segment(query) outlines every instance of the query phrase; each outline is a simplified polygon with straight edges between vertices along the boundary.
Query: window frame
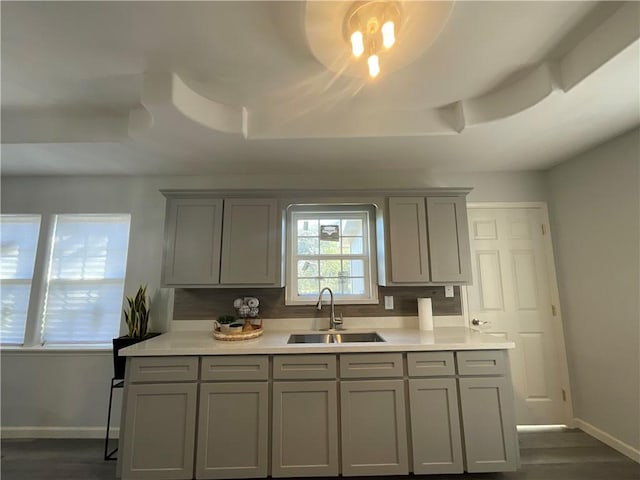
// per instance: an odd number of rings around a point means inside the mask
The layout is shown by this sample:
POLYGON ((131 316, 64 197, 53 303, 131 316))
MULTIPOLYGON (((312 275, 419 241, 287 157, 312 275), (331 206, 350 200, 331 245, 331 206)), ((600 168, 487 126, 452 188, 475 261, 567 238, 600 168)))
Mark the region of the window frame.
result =
POLYGON ((366 257, 365 265, 368 264, 369 276, 365 276, 365 290, 370 291, 366 297, 354 298, 348 298, 334 292, 334 304, 346 305, 379 304, 377 268, 376 213, 377 205, 369 202, 357 203, 344 203, 291 203, 286 209, 285 224, 284 228, 286 240, 283 252, 285 259, 285 302, 285 306, 306 305, 315 305, 318 298, 301 297, 297 295, 297 262, 299 258, 295 248, 296 231, 297 227, 294 218, 307 216, 317 219, 324 214, 328 217, 344 217, 349 214, 361 216, 365 214, 363 240, 368 240, 364 246, 367 253, 350 256, 341 254, 331 255, 329 259, 358 259, 366 257))

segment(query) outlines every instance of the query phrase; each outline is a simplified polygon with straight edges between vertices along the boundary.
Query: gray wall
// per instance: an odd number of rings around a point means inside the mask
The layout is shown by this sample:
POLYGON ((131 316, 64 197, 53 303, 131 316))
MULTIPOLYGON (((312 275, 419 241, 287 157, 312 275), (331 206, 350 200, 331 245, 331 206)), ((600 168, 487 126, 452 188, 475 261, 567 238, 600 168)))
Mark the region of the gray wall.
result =
POLYGON ((548 171, 549 203, 571 383, 575 417, 637 450, 640 446, 640 315, 639 307, 640 285, 639 187, 640 133, 637 129, 557 166, 548 171))
MULTIPOLYGON (((546 195, 544 175, 538 172, 524 172, 520 173, 435 175, 422 172, 407 172, 400 174, 327 176, 323 177, 303 175, 253 176, 234 175, 205 177, 1 177, 1 205, 3 213, 130 213, 132 220, 125 293, 132 294, 140 283, 146 283, 153 296, 153 307, 152 330, 166 331, 171 317, 171 290, 159 288, 165 201, 158 190, 164 188, 406 188, 455 186, 476 188, 469 196, 469 201, 545 201, 546 195)), ((62 356, 58 353, 41 352, 23 353, 4 350, 2 356, 1 419, 3 427, 27 427, 25 432, 49 433, 53 435, 85 435, 92 432, 100 437, 100 428, 105 425, 108 397, 108 386, 112 370, 110 353, 77 353, 62 356)))

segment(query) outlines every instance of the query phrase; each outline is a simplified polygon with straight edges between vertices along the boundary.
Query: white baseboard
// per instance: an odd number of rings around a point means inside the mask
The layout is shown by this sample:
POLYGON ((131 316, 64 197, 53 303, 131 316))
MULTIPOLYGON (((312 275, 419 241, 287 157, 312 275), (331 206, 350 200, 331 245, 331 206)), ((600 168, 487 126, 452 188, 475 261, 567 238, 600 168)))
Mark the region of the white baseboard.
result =
MULTIPOLYGON (((105 427, 33 427, 0 427, 0 436, 4 439, 35 438, 67 438, 90 439, 104 439, 106 432, 105 427)), ((110 439, 117 439, 119 436, 119 428, 111 427, 109 435, 110 439)))
POLYGON ((640 450, 619 440, 607 433, 601 430, 587 422, 578 418, 574 418, 575 426, 614 449, 635 461, 640 463, 640 450))

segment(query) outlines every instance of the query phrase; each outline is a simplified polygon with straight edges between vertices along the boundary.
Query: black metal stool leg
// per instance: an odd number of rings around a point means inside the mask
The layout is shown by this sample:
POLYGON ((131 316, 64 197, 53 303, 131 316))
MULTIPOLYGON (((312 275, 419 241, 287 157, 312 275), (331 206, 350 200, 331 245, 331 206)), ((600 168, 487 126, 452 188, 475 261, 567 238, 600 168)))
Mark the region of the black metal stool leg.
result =
POLYGON ((115 377, 111 379, 109 402, 107 423, 104 450, 104 460, 117 460, 117 457, 112 457, 118 450, 118 446, 110 452, 108 451, 109 441, 109 436, 111 413, 112 406, 113 392, 114 388, 122 388, 123 384, 123 380, 116 379, 115 377), (114 381, 118 380, 120 382, 114 385, 114 381))

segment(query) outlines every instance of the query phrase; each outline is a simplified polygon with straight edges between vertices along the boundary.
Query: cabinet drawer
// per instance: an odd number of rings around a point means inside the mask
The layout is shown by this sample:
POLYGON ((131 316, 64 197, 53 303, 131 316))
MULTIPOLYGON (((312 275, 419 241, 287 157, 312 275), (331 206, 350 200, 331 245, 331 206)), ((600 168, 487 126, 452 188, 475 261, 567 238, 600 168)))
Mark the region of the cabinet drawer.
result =
POLYGON ((208 356, 202 358, 200 370, 200 378, 204 381, 218 381, 268 380, 268 356, 208 356))
POLYGON ((462 351, 456 353, 457 359, 457 367, 459 375, 505 375, 505 370, 504 351, 487 350, 489 351, 462 351))
POLYGON ((374 353, 372 354, 345 354, 340 356, 340 374, 342 378, 378 378, 403 377, 403 365, 401 353, 384 353, 380 354, 374 353))
POLYGON ((277 380, 282 379, 336 379, 336 356, 327 354, 313 354, 311 355, 275 355, 273 361, 273 378, 277 380))
POLYGON ((196 381, 198 377, 198 357, 192 356, 168 356, 166 357, 134 357, 130 358, 126 371, 129 382, 156 382, 179 381, 196 381))
POLYGON ((450 376, 455 375, 455 365, 453 352, 415 352, 407 354, 408 375, 412 377, 450 376))

